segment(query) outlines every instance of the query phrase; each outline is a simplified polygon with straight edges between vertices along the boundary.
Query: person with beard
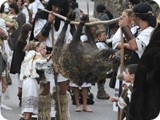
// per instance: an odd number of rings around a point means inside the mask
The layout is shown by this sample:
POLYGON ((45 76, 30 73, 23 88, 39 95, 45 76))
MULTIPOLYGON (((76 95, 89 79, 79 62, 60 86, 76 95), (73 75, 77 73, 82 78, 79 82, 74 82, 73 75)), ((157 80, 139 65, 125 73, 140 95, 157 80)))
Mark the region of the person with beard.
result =
MULTIPOLYGON (((35 39, 39 41, 45 41, 46 43, 47 49, 47 53, 50 54, 52 50, 52 42, 56 43, 58 37, 63 27, 64 23, 64 21, 50 13, 50 14, 46 12, 42 11, 39 11, 36 15, 33 24, 33 28, 32 30, 30 39, 32 40, 35 39), (53 36, 54 40, 52 40, 52 38, 53 36)), ((67 92, 69 85, 69 80, 61 75, 60 73, 58 76, 58 85, 60 89, 59 92, 60 100, 61 112, 61 116, 63 120, 69 120, 69 109, 70 95, 68 91, 67 92)), ((69 11, 69 1, 67 0, 49 0, 46 6, 46 9, 62 15, 65 16, 66 16, 69 11)), ((45 72, 47 81, 47 83, 49 86, 45 88, 51 88, 50 92, 53 92, 54 78, 52 65, 51 65, 49 70, 45 72)), ((70 32, 70 25, 67 29, 65 39, 66 43, 70 43, 71 39, 72 41, 72 36, 70 32)), ((45 95, 49 94, 49 90, 46 89, 46 92, 42 95, 46 96, 45 95)), ((58 117, 57 113, 56 116, 57 117, 58 117)), ((52 60, 49 61, 52 62, 52 60)), ((57 106, 56 107, 57 109, 57 106)))

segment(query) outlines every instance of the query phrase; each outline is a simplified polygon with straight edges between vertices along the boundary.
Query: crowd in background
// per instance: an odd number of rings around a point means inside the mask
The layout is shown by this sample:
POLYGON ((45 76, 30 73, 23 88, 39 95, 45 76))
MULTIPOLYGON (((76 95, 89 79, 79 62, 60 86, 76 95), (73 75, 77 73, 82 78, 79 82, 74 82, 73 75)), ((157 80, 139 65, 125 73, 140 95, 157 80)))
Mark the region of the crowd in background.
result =
MULTIPOLYGON (((38 21, 37 16, 37 12, 41 9, 47 8, 47 3, 52 0, 8 0, 3 3, 0 7, 0 51, 2 55, 0 59, 2 62, 0 66, 3 66, 0 72, 1 76, 2 92, 6 92, 7 86, 5 85, 11 85, 14 81, 9 77, 9 73, 17 75, 18 79, 18 93, 17 95, 20 101, 18 106, 22 106, 22 114, 24 114, 24 118, 30 119, 31 115, 30 113, 37 114, 38 112, 38 92, 32 92, 34 91, 38 91, 38 84, 35 78, 32 82, 29 84, 30 79, 30 75, 27 73, 31 70, 26 67, 26 63, 30 65, 31 69, 34 65, 34 67, 39 70, 44 69, 47 71, 44 65, 49 66, 53 66, 47 61, 51 61, 51 56, 47 53, 52 51, 49 40, 49 31, 43 30, 44 26, 50 29, 50 23, 44 23, 47 21, 38 21), (34 109, 27 109, 25 105, 26 99, 24 98, 32 95, 32 99, 35 103, 34 104, 34 109), (47 36, 47 42, 35 42, 31 44, 30 41, 32 37, 40 41, 40 40, 47 36), (31 31, 38 36, 31 36, 31 31), (24 82, 20 79, 28 79, 24 82), (30 91, 27 92, 28 88, 29 85, 30 91), (41 32, 42 36, 38 33, 41 32), (34 85, 33 88, 30 84, 34 85)), ((152 11, 151 7, 147 3, 136 6, 140 1, 136 3, 131 1, 128 5, 128 9, 124 10, 121 15, 119 21, 110 25, 101 25, 101 27, 93 28, 92 26, 92 31, 94 35, 95 39, 96 45, 99 50, 103 49, 107 49, 111 48, 117 51, 121 49, 121 38, 125 39, 124 40, 124 45, 125 49, 124 60, 125 67, 131 64, 137 64, 149 42, 151 35, 156 23, 153 13, 149 13, 148 11, 152 11), (121 37, 121 31, 122 30, 123 34, 121 37), (146 17, 149 14, 150 18, 146 17), (143 10, 139 8, 145 8, 143 10)), ((111 71, 108 77, 117 82, 111 87, 115 89, 115 96, 111 97, 105 90, 105 79, 100 80, 97 84, 97 98, 100 99, 110 100, 117 103, 119 95, 119 91, 120 87, 119 81, 117 77, 120 73, 120 69, 118 65, 115 71, 111 71)), ((83 101, 83 111, 92 112, 93 110, 87 106, 87 102, 88 94, 92 85, 85 83, 81 86, 78 85, 71 82, 70 84, 70 88, 74 94, 76 107, 75 112, 81 112, 79 97, 82 93, 83 101)), ((95 9, 98 14, 96 20, 104 21, 113 19, 113 14, 102 4, 98 4, 95 9)), ((71 0, 70 8, 74 11, 76 15, 75 20, 79 22, 84 10, 80 10, 77 0, 71 0)), ((52 87, 55 86, 54 81, 50 80, 52 78, 46 78, 47 82, 46 83, 50 82, 49 89, 50 93, 54 93, 52 87)), ((82 33, 81 38, 82 43, 88 39, 88 38, 82 33)), ((126 86, 133 86, 133 82, 128 85, 125 81, 122 88, 126 90, 126 86)), ((123 101, 123 105, 119 105, 123 109, 127 106, 123 101)), ((50 22, 55 18, 45 18, 50 22)), ((128 117, 128 111, 127 111, 123 117, 128 117)), ((129 104, 131 97, 126 95, 125 97, 129 99, 129 104)), ((49 104, 53 107, 54 102, 53 101, 49 104)), ((66 91, 61 91, 63 95, 66 94, 66 91)), ((36 70, 31 72, 35 72, 34 77, 37 75, 36 70)), ((128 73, 127 70, 127 74, 135 74, 135 70, 133 73, 128 73)), ((68 40, 72 37, 68 34, 68 40)), ((63 9, 64 5, 59 7, 63 9)), ((118 106, 114 104, 114 108, 118 106)), ((46 94, 42 92, 41 95, 46 94)), ((65 84, 61 86, 67 86, 65 84)), ((60 11, 59 13, 63 15, 60 11)), ((70 91, 67 87, 66 89, 70 91)))

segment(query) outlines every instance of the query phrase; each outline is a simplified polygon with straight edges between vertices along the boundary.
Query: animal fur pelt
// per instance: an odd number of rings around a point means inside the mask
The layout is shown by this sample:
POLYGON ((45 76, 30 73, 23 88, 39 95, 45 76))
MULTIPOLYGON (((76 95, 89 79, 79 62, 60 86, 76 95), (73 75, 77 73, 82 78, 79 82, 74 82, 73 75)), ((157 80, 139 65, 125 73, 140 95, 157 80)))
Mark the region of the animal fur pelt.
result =
MULTIPOLYGON (((59 95, 60 104, 61 108, 60 107, 61 113, 61 119, 64 120, 70 120, 70 115, 69 108, 71 97, 69 92, 65 92, 67 93, 63 95, 59 95)), ((56 120, 60 120, 59 115, 58 106, 57 101, 57 97, 56 93, 57 92, 53 93, 53 95, 55 102, 56 117, 56 120)))
POLYGON ((49 93, 46 95, 42 95, 41 92, 42 94, 45 89, 44 85, 41 85, 42 84, 43 84, 41 81, 40 86, 40 92, 39 99, 38 106, 39 104, 38 111, 38 120, 51 120, 51 114, 50 116, 51 108, 51 94, 49 93))
POLYGON ((61 73, 64 76, 68 78, 74 82, 80 85, 85 82, 95 83, 96 82, 106 77, 106 73, 113 67, 113 61, 108 57, 116 51, 114 51, 110 49, 107 49, 99 50, 96 46, 94 38, 89 27, 86 26, 86 35, 88 39, 87 41, 83 42, 80 39, 80 38, 85 21, 86 23, 89 20, 87 15, 84 15, 82 18, 80 23, 76 31, 73 36, 73 39, 70 44, 65 44, 64 41, 66 30, 69 23, 70 22, 65 22, 65 24, 61 33, 55 45, 53 55, 54 63, 54 67, 56 71, 61 73))
POLYGON ((137 71, 135 78, 135 80, 132 97, 131 99, 130 112, 130 119, 128 120, 151 120, 157 117, 160 111, 160 24, 159 22, 153 33, 149 44, 146 48, 141 58, 138 66, 137 71))

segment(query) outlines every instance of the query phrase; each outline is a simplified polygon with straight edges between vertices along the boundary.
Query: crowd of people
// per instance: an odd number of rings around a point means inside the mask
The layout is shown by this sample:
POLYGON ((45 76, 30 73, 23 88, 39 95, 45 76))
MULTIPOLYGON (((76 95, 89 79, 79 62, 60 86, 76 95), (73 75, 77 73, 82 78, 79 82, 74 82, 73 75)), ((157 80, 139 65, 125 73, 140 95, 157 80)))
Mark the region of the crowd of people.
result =
MULTIPOLYGON (((80 21, 83 12, 79 9, 78 2, 75 0, 64 0, 5 0, 0 6, 0 74, 1 90, 3 94, 6 91, 8 83, 12 84, 13 81, 9 78, 9 73, 17 75, 18 81, 18 91, 17 95, 19 99, 19 105, 22 109, 23 118, 20 120, 31 120, 33 114, 37 114, 39 120, 49 120, 50 114, 52 111, 56 110, 56 118, 63 120, 70 120, 69 104, 71 100, 70 93, 72 89, 73 95, 74 93, 76 107, 75 112, 81 112, 80 102, 79 98, 82 93, 83 107, 83 111, 88 112, 94 112, 87 104, 88 93, 92 85, 91 83, 87 83, 85 82, 80 86, 62 75, 60 73, 56 82, 55 81, 55 71, 53 67, 52 53, 54 44, 56 43, 59 36, 65 23, 65 21, 51 13, 49 13, 38 9, 45 9, 57 13, 66 17, 70 10, 75 11, 75 21, 80 21), (58 86, 59 98, 57 100, 54 88, 58 86), (60 102, 60 110, 59 107, 58 102, 60 102)), ((110 96, 105 90, 105 79, 100 80, 97 84, 97 99, 109 100, 114 103, 113 106, 116 111, 118 107, 123 111, 123 115, 121 116, 121 120, 130 120, 129 105, 132 99, 132 93, 134 82, 136 79, 136 73, 140 59, 149 43, 153 32, 157 23, 151 7, 147 2, 135 1, 130 0, 128 8, 122 11, 122 13, 118 22, 110 25, 101 25, 101 27, 91 27, 91 30, 94 36, 96 46, 98 50, 107 49, 112 49, 119 52, 124 46, 124 69, 122 73, 120 71, 120 66, 111 71, 110 75, 105 75, 108 77, 115 78, 110 80, 114 81, 115 96, 110 96), (119 74, 122 74, 120 79, 119 74), (121 80, 124 80, 121 85, 121 80), (122 38, 124 42, 122 45, 122 38), (122 89, 122 92, 119 90, 122 89)), ((98 15, 96 20, 104 21, 113 19, 113 14, 102 4, 98 4, 95 9, 98 15)), ((66 44, 70 44, 72 40, 76 26, 69 25, 67 28, 64 40, 66 44)), ((81 36, 81 42, 85 42, 88 39, 84 31, 81 36)))

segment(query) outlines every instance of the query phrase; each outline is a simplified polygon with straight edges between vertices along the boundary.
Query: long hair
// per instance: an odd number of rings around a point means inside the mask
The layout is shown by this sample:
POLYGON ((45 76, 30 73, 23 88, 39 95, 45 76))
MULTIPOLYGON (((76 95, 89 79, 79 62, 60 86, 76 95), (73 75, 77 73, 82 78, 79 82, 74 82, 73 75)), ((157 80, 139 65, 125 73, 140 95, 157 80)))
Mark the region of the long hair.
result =
POLYGON ((17 4, 16 3, 12 3, 8 6, 11 6, 9 7, 14 9, 16 14, 20 13, 19 12, 19 9, 17 4))

